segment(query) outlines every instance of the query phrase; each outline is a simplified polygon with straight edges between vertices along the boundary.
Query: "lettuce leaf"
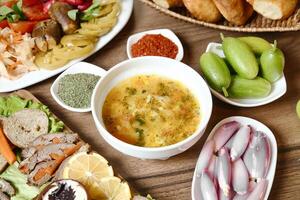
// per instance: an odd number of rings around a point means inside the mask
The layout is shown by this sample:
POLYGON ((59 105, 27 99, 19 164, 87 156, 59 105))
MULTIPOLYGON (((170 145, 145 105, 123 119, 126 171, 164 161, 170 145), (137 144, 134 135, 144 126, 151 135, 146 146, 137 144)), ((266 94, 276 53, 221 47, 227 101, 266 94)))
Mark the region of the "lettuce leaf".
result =
POLYGON ((11 96, 7 97, 0 97, 0 115, 7 117, 14 113, 27 107, 29 101, 27 100, 25 100, 17 96, 11 96))
POLYGON ((64 127, 64 123, 56 118, 52 114, 47 106, 37 102, 33 102, 32 100, 27 100, 23 99, 18 96, 11 96, 7 97, 0 97, 0 115, 7 117, 8 117, 14 113, 25 108, 38 109, 44 112, 47 116, 49 120, 49 132, 52 133, 58 132, 62 131, 64 127))
POLYGON ((40 192, 40 189, 36 187, 32 186, 29 186, 27 183, 27 179, 26 175, 22 174, 19 170, 16 164, 15 162, 15 164, 8 167, 0 176, 2 178, 6 180, 12 184, 16 190, 16 195, 11 198, 13 200, 31 200, 35 198, 40 192))

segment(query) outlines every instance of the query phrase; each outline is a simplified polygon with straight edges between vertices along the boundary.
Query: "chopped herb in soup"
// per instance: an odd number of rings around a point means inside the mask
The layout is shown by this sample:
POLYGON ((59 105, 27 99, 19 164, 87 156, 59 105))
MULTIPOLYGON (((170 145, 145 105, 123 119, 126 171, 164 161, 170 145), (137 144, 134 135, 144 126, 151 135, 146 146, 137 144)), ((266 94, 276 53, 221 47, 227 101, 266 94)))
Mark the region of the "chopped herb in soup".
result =
POLYGON ((133 77, 121 82, 110 91, 104 103, 102 114, 105 126, 110 133, 122 141, 135 145, 147 147, 158 147, 165 146, 177 143, 192 135, 198 127, 200 120, 200 109, 197 100, 191 92, 183 85, 180 82, 156 75, 142 75, 133 77))

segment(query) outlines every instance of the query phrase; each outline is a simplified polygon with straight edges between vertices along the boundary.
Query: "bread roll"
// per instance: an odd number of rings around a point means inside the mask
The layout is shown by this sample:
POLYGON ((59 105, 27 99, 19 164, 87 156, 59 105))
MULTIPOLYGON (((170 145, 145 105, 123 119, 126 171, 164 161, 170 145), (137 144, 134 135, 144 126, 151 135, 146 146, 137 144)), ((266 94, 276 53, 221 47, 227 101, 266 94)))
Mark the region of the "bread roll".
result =
POLYGON ((214 0, 183 0, 183 2, 185 6, 194 17, 200 20, 207 22, 213 22, 213 23, 217 22, 221 19, 222 15, 221 14, 215 5, 213 1, 214 0))
POLYGON ((153 2, 162 7, 165 8, 170 9, 168 8, 177 7, 183 6, 183 1, 181 0, 153 0, 153 2))
POLYGON ((253 9, 251 5, 249 4, 244 0, 213 0, 216 6, 224 17, 226 19, 230 22, 236 25, 244 25, 247 21, 252 15, 253 13, 253 9))
POLYGON ((285 19, 291 16, 292 14, 295 10, 297 6, 298 2, 298 0, 247 0, 253 7, 255 11, 267 18, 275 20, 281 19, 285 19))

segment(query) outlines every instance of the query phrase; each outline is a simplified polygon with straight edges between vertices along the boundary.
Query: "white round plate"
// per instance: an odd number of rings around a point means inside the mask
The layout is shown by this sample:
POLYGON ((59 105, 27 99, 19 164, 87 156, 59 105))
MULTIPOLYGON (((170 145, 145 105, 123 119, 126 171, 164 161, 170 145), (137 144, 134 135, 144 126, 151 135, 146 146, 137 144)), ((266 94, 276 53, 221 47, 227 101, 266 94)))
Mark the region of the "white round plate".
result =
MULTIPOLYGON (((284 78, 284 74, 279 80, 272 84, 272 88, 271 92, 268 96, 263 98, 247 99, 240 99, 230 98, 226 97, 222 94, 213 89, 213 88, 209 87, 214 96, 221 100, 222 101, 230 104, 233 105, 241 107, 255 107, 264 105, 272 102, 278 99, 286 93, 287 89, 287 85, 285 77, 284 78)), ((210 43, 207 47, 206 52, 211 52, 215 53, 220 56, 220 57, 225 58, 222 48, 220 43, 210 43)))
MULTIPOLYGON (((238 116, 232 116, 234 117, 229 117, 224 119, 217 124, 210 133, 206 141, 206 142, 214 136, 215 132, 219 127, 228 122, 232 121, 236 121, 243 125, 251 125, 255 130, 263 132, 268 138, 270 143, 271 149, 272 155, 271 153, 271 158, 270 165, 266 178, 268 180, 268 184, 264 199, 265 200, 267 200, 271 190, 276 169, 277 157, 277 143, 275 137, 273 133, 267 126, 260 122, 254 119, 246 117, 238 116)), ((201 172, 197 171, 198 160, 197 162, 194 173, 192 184, 192 200, 200 200, 200 189, 199 191, 200 183, 200 176, 201 172)))
POLYGON ((100 80, 104 75, 105 77, 106 72, 105 70, 95 65, 89 63, 83 62, 79 62, 73 65, 57 77, 57 78, 53 83, 50 89, 51 94, 54 99, 59 105, 68 110, 75 112, 89 112, 91 111, 91 107, 87 108, 74 108, 67 105, 60 99, 57 93, 58 91, 58 84, 61 78, 68 74, 86 73, 100 76, 100 80))
POLYGON ((73 60, 64 66, 55 70, 47 70, 43 69, 36 71, 30 72, 26 74, 22 77, 16 80, 11 80, 0 78, 0 93, 9 92, 27 87, 47 79, 62 72, 74 64, 83 60, 95 53, 105 46, 109 42, 120 32, 127 23, 131 15, 133 8, 133 0, 121 0, 121 11, 119 15, 117 24, 113 28, 110 32, 100 38, 96 45, 95 49, 89 54, 81 58, 73 60))
POLYGON ((184 54, 184 50, 182 44, 179 39, 174 32, 169 29, 158 29, 154 30, 151 30, 138 33, 135 34, 129 37, 127 41, 127 54, 129 59, 133 58, 132 57, 131 50, 131 46, 144 36, 147 34, 160 34, 174 42, 178 48, 178 52, 176 57, 175 60, 181 61, 183 58, 184 54))

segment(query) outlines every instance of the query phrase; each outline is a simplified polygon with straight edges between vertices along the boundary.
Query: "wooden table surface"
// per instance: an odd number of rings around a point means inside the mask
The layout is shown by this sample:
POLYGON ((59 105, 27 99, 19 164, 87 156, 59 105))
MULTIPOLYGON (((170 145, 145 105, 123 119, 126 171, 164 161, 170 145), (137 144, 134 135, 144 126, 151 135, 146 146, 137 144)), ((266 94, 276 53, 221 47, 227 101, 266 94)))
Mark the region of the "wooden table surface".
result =
MULTIPOLYGON (((112 166, 142 194, 150 194, 158 200, 191 200, 191 186, 193 173, 197 158, 205 140, 214 125, 222 119, 231 116, 237 115, 250 117, 259 120, 268 126, 274 133, 278 143, 278 156, 277 169, 271 194, 269 199, 273 200, 300 199, 300 121, 295 114, 295 105, 300 96, 300 32, 288 32, 286 33, 262 33, 257 35, 265 38, 270 41, 277 40, 280 48, 284 51, 286 58, 285 74, 288 84, 288 91, 282 98, 268 105, 254 108, 241 108, 232 106, 213 98, 213 112, 206 132, 198 143, 187 151, 166 161, 159 161, 141 160, 123 155, 109 146, 97 132, 91 113, 84 114, 69 112, 58 105, 52 98, 49 89, 55 77, 30 87, 26 88, 35 95, 43 102, 50 107, 52 111, 70 127, 77 132, 99 152, 108 159, 112 166)), ((182 41, 185 51, 184 62, 199 71, 198 62, 200 54, 204 52, 208 42, 220 42, 220 31, 183 22, 162 14, 143 4, 138 1, 134 1, 134 11, 128 24, 118 36, 104 48, 86 60, 107 69, 126 59, 126 41, 129 36, 134 33, 151 29, 164 28, 172 29, 182 41)), ((244 33, 222 32, 226 35, 232 35, 236 36, 245 35, 244 33)))

